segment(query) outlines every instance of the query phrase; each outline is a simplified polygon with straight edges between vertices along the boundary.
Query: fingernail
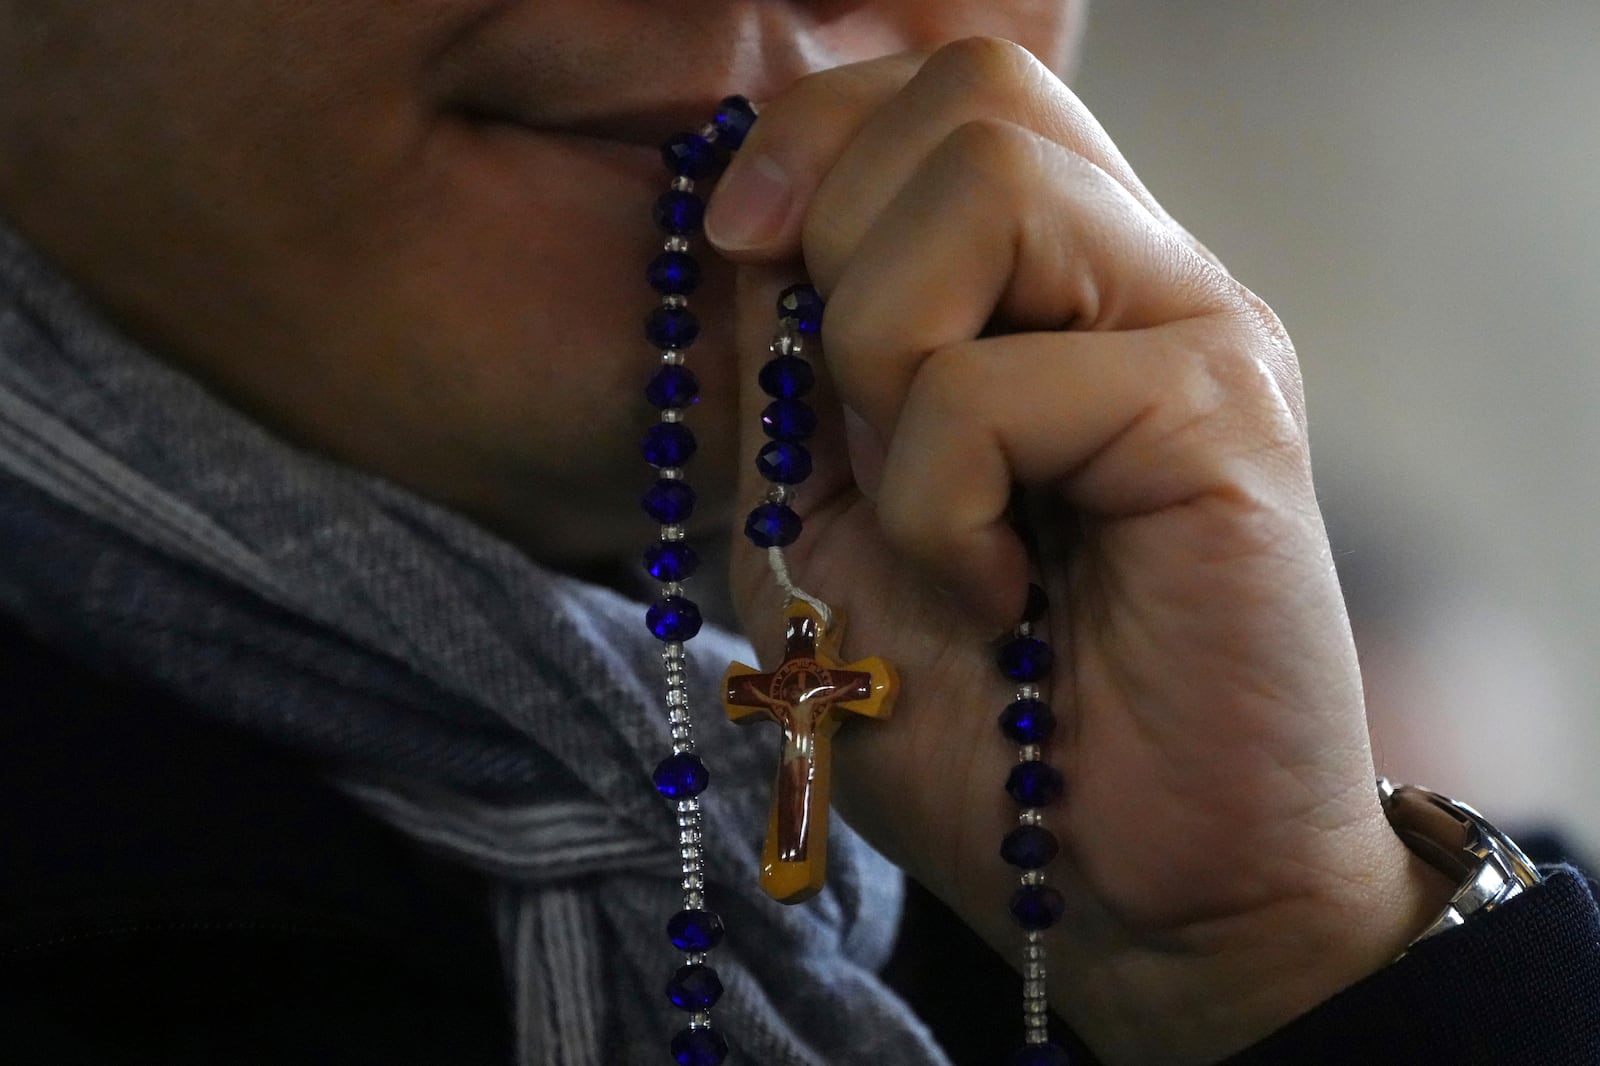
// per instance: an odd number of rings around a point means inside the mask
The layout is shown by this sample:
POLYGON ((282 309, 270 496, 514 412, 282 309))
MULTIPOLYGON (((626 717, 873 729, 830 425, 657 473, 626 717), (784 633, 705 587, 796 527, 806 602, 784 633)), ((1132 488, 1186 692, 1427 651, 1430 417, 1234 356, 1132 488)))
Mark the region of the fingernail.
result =
POLYGON ((842 408, 847 450, 855 482, 862 493, 870 499, 876 499, 881 484, 885 455, 885 451, 877 433, 859 414, 846 405, 842 408))
POLYGON ((760 246, 777 235, 787 220, 793 197, 791 181, 783 168, 769 156, 763 155, 753 159, 722 180, 713 196, 704 224, 707 239, 723 250, 734 251, 760 246))

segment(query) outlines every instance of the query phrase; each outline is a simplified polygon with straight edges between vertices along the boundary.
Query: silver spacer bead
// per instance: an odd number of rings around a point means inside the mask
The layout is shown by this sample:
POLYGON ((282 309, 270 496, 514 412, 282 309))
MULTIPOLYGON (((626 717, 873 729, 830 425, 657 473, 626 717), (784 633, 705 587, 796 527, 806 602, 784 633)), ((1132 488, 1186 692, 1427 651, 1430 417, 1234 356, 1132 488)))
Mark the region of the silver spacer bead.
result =
POLYGON ((660 422, 669 424, 682 422, 684 415, 683 410, 678 408, 668 408, 660 411, 660 422))
POLYGON ((1015 631, 1015 635, 1019 637, 1028 637, 1032 636, 1034 627, 1032 623, 1024 621, 1017 625, 1015 631))
POLYGON ((704 892, 704 878, 701 872, 697 871, 685 876, 681 882, 681 888, 685 893, 704 892))
POLYGON ((1022 685, 1016 690, 1016 699, 1041 699, 1042 690, 1039 685, 1030 683, 1022 685))
POLYGON ((699 136, 712 143, 716 143, 720 135, 720 131, 714 122, 708 122, 698 129, 699 136))
POLYGON ((1045 982, 1042 980, 1025 981, 1024 988, 1024 998, 1030 1000, 1043 1000, 1046 996, 1045 982))
POLYGON ((690 251, 691 245, 689 238, 681 235, 674 235, 666 238, 663 243, 663 249, 668 252, 683 253, 690 251))
POLYGON ((779 484, 769 485, 765 498, 767 502, 782 505, 788 505, 794 500, 794 492, 790 486, 779 484))
POLYGON ((1044 819, 1042 810, 1037 808, 1026 808, 1019 811, 1018 816, 1018 820, 1019 824, 1027 826, 1038 826, 1043 824, 1044 819))
POLYGON ((701 965, 706 963, 708 957, 706 953, 694 952, 690 952, 685 954, 685 965, 701 965))
POLYGON ((1049 1042, 1049 1037, 1047 1024, 1039 1024, 1029 1023, 1025 1032, 1025 1045, 1042 1045, 1049 1042))
POLYGON ((805 352, 805 344, 802 336, 796 333, 785 331, 774 340, 770 347, 771 352, 777 356, 803 356, 805 352))
POLYGON ((690 1016, 689 1027, 693 1029, 702 1029, 711 1027, 711 1015, 707 1012, 696 1012, 690 1016))
POLYGON ((670 188, 674 191, 679 192, 690 193, 694 192, 695 186, 694 180, 685 176, 675 176, 670 184, 670 188))
MULTIPOLYGON (((661 657, 664 663, 684 662, 686 655, 685 643, 678 641, 664 643, 661 653, 661 657)), ((665 530, 672 527, 663 527, 663 539, 667 539, 665 535, 665 530)))
MULTIPOLYGON (((1025 942, 1028 948, 1038 947, 1042 951, 1044 944, 1044 935, 1042 931, 1038 930, 1031 930, 1026 933, 1025 942)), ((1042 954, 1037 955, 1030 955, 1029 958, 1043 958, 1042 954)))
POLYGON ((685 361, 685 355, 682 350, 674 349, 665 349, 660 352, 661 361, 663 365, 676 366, 683 365, 685 361))
POLYGON ((1047 1011, 1047 1002, 1043 999, 1025 999, 1023 1005, 1023 1011, 1025 1015, 1044 1015, 1047 1011))
POLYGON ((1038 870, 1030 870, 1020 875, 1019 880, 1022 885, 1027 886, 1038 886, 1045 884, 1045 877, 1042 871, 1038 870))
POLYGON ((1047 975, 1047 969, 1044 963, 1040 962, 1027 962, 1024 968, 1024 976, 1027 981, 1042 981, 1046 979, 1047 975))
POLYGON ((685 471, 679 467, 661 467, 656 470, 658 478, 665 480, 682 480, 685 476, 685 471))
POLYGON ((1039 745, 1033 744, 1020 746, 1018 754, 1019 762, 1031 762, 1038 761, 1041 756, 1041 750, 1039 745))
POLYGON ((661 301, 662 307, 672 310, 687 308, 688 304, 688 300, 686 296, 681 294, 671 294, 662 296, 661 301))
POLYGON ((697 796, 678 801, 677 806, 678 813, 682 815, 696 814, 700 813, 701 809, 700 802, 697 796))
POLYGON ((669 582, 660 586, 662 596, 666 597, 683 595, 684 587, 680 582, 669 582))
POLYGON ((693 910, 705 909, 705 899, 702 893, 697 891, 688 893, 684 897, 684 909, 693 910))
POLYGON ((684 540, 686 536, 686 529, 681 525, 664 525, 661 529, 660 539, 664 542, 680 542, 684 540))

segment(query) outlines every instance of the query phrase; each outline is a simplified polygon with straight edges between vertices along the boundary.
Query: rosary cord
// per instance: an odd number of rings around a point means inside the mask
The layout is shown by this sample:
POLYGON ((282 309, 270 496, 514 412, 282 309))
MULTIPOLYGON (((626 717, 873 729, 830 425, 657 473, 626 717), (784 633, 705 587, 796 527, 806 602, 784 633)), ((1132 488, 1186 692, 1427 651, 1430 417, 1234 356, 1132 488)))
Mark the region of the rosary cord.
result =
POLYGON ((782 548, 772 547, 767 550, 768 562, 776 582, 789 598, 807 603, 817 611, 822 620, 822 624, 825 629, 832 624, 832 611, 825 602, 802 589, 793 581, 782 548))

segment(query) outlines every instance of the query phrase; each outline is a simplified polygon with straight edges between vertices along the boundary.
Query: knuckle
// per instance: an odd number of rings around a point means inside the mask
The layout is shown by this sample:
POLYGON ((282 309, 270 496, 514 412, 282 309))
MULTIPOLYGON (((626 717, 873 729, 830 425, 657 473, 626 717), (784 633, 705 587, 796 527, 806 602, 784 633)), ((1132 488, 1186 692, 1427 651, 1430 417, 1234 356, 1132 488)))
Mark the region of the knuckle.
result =
POLYGON ((1304 427, 1299 378, 1292 350, 1263 337, 1264 324, 1253 315, 1237 317, 1190 348, 1179 392, 1191 421, 1208 421, 1233 437, 1254 442, 1252 450, 1298 452, 1304 447, 1304 427))
POLYGON ((926 62, 922 71, 927 78, 951 82, 970 91, 985 93, 1036 75, 1042 68, 1040 61, 1030 52, 1019 44, 996 37, 975 36, 954 41, 941 47, 926 62))
POLYGON ((1029 199, 1038 193, 1033 182, 1039 163, 1040 146, 1038 135, 1019 125, 999 118, 983 117, 969 120, 961 124, 946 137, 934 154, 932 164, 944 170, 965 176, 978 189, 965 191, 991 201, 1010 203, 1029 199))

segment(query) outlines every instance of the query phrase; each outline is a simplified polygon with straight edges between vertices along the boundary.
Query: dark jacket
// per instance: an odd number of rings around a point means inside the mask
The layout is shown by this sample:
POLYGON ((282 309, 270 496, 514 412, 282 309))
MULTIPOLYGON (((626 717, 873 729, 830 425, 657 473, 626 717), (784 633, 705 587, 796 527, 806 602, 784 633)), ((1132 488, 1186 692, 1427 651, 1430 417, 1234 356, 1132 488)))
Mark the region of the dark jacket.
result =
MULTIPOLYGON (((186 712, 158 694, 91 674, 8 623, 0 626, 0 1061, 12 1066, 277 1064, 483 1066, 513 1062, 509 1012, 487 897, 473 876, 442 867, 324 783, 314 766, 186 712)), ((1566 868, 1514 902, 1431 941, 1228 1062, 1227 1066, 1375 1063, 1559 1065, 1600 1063, 1600 919, 1589 882, 1566 868)), ((913 908, 898 971, 902 985, 960 1063, 997 1062, 1016 1027, 1015 978, 982 947, 959 952, 964 968, 950 969, 951 948, 970 935, 926 902, 913 908)))

